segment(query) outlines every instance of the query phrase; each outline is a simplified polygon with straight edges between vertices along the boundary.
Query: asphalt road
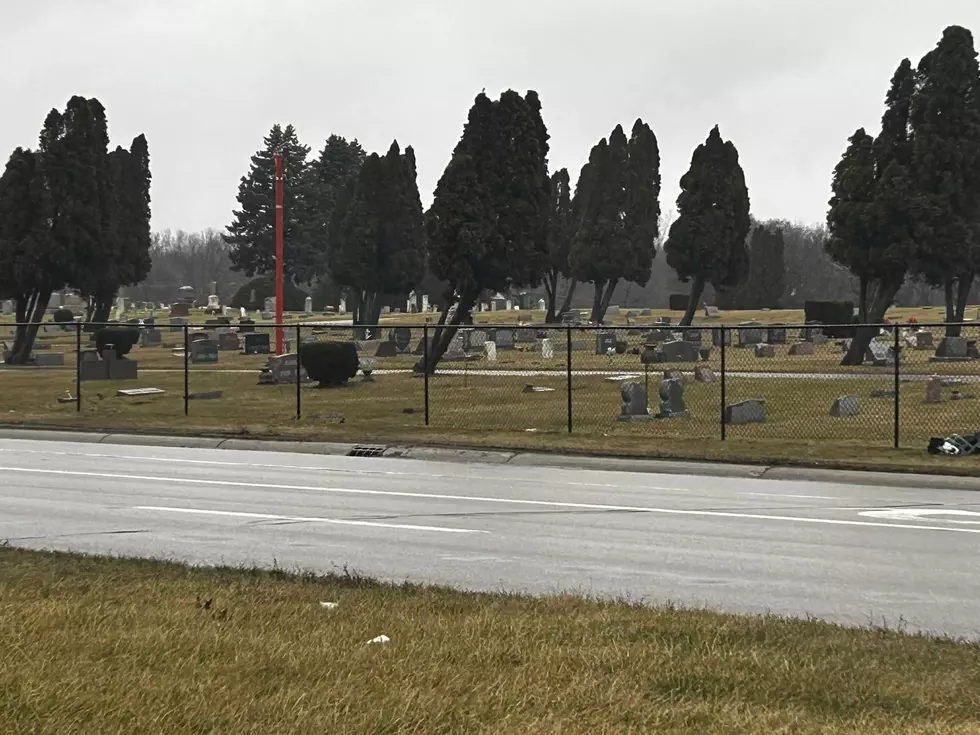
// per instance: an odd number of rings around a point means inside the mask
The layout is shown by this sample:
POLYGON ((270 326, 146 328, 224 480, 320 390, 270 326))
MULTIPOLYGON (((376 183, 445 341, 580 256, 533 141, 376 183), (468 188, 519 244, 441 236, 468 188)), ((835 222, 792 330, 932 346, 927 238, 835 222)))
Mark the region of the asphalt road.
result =
POLYGON ((853 625, 886 624, 927 632, 980 639, 980 494, 964 491, 870 487, 824 483, 446 463, 388 458, 372 459, 246 451, 117 446, 0 439, 0 537, 15 546, 171 558, 196 563, 253 564, 329 572, 344 567, 384 579, 443 583, 468 589, 524 591, 534 593, 573 592, 706 607, 728 611, 818 617, 853 625))

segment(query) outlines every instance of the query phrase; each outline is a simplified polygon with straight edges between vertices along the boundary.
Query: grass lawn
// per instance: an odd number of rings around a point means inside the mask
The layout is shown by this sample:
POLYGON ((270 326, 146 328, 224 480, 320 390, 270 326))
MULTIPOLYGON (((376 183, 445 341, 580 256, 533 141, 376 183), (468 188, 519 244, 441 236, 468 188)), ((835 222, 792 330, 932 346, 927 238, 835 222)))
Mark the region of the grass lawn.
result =
MULTIPOLYGON (((727 403, 754 398, 767 401, 767 423, 728 427, 728 441, 720 441, 721 385, 690 382, 684 392, 690 417, 656 421, 619 422, 619 383, 597 375, 573 375, 573 433, 567 432, 567 397, 565 375, 527 377, 474 374, 440 375, 430 379, 430 426, 424 426, 424 381, 405 373, 377 375, 373 384, 356 380, 340 388, 320 389, 308 385, 301 388, 302 420, 296 421, 296 386, 258 386, 255 372, 218 371, 195 366, 190 373, 189 389, 192 394, 223 390, 221 399, 190 401, 188 417, 183 416, 183 372, 142 371, 137 382, 83 382, 81 414, 74 404, 58 404, 57 397, 74 388, 74 371, 38 369, 0 370, 0 420, 4 425, 123 431, 205 433, 210 435, 488 447, 597 453, 630 456, 733 460, 974 474, 980 466, 976 458, 949 459, 929 456, 924 450, 930 436, 977 431, 979 399, 924 404, 925 385, 922 381, 902 384, 901 450, 892 449, 894 400, 870 397, 873 390, 892 388, 892 378, 815 380, 728 378, 727 403), (859 395, 862 413, 848 418, 831 418, 830 406, 841 395, 859 395), (153 387, 165 390, 165 395, 130 398, 115 396, 118 388, 153 387), (528 383, 553 391, 524 394, 528 383)), ((649 373, 651 407, 657 412, 659 372, 649 373)))
POLYGON ((445 589, 384 586, 350 576, 319 578, 250 570, 198 569, 155 562, 84 557, 0 548, 0 732, 14 733, 553 733, 562 735, 616 733, 971 733, 980 730, 980 646, 876 630, 854 630, 816 622, 648 608, 635 604, 590 601, 568 596, 542 598, 462 593, 445 589), (386 645, 367 643, 382 633, 391 639, 386 645), (320 601, 339 603, 327 610, 320 601))

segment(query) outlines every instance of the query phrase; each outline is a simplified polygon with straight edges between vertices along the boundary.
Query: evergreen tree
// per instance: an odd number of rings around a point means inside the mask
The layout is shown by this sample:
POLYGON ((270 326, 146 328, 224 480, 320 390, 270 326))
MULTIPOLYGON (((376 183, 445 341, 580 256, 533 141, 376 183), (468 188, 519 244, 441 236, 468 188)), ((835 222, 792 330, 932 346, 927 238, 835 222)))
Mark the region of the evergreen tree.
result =
POLYGON ((537 93, 529 91, 525 97, 509 90, 492 102, 484 93, 477 96, 451 160, 437 186, 432 206, 426 216, 431 275, 450 284, 445 299, 456 307, 450 319, 448 309, 443 312, 430 349, 428 365, 417 368, 434 370, 461 322, 471 319, 471 311, 482 290, 505 291, 512 287, 533 287, 539 283, 547 267, 550 184, 547 170, 548 134, 541 116, 541 105, 537 93))
POLYGON ((416 181, 416 163, 413 149, 409 146, 402 155, 396 141, 384 157, 373 154, 366 158, 356 178, 350 179, 335 203, 335 223, 331 229, 329 263, 332 278, 355 297, 355 324, 378 325, 381 307, 380 297, 385 294, 406 294, 423 278, 425 265, 423 212, 416 181))
POLYGON ((785 289, 784 236, 783 230, 776 224, 756 223, 753 228, 749 237, 749 268, 747 276, 744 281, 734 288, 720 289, 717 293, 717 305, 723 309, 768 309, 780 308, 785 289))
POLYGON ((237 200, 241 207, 233 212, 234 218, 224 238, 231 247, 230 256, 235 269, 249 276, 275 271, 275 173, 274 154, 282 153, 285 179, 284 204, 284 276, 298 282, 308 281, 316 260, 309 246, 309 230, 307 202, 308 180, 306 169, 309 147, 300 144, 295 130, 291 124, 284 128, 277 124, 264 139, 264 148, 251 157, 249 173, 241 179, 237 200))
MULTIPOLYGON (((980 72, 972 33, 961 27, 954 26, 946 29, 939 44, 922 59, 919 65, 917 84, 912 78, 911 66, 903 66, 903 85, 893 88, 893 94, 901 98, 901 104, 889 99, 907 118, 887 121, 900 129, 910 126, 915 135, 907 149, 896 152, 894 156, 901 165, 908 165, 904 157, 911 158, 911 169, 924 209, 916 228, 916 272, 931 285, 944 287, 946 294, 946 322, 962 322, 970 288, 980 268, 980 72)), ((959 326, 947 330, 950 337, 959 334, 959 326)))
MULTIPOLYGON (((544 276, 547 310, 545 323, 555 323, 558 314, 557 301, 559 285, 562 278, 568 279, 568 283, 565 301, 569 303, 574 292, 576 282, 570 275, 569 254, 574 234, 569 175, 564 168, 552 175, 550 180, 551 192, 550 216, 548 236, 548 268, 544 276)), ((564 305, 560 311, 564 311, 569 307, 564 305)))
POLYGON ((717 126, 711 132, 706 142, 695 149, 690 169, 681 179, 681 193, 677 201, 678 218, 671 227, 666 246, 667 262, 676 272, 681 281, 692 283, 688 308, 680 324, 690 326, 706 284, 710 283, 717 289, 736 286, 747 274, 749 265, 746 238, 750 229, 749 198, 737 150, 730 141, 723 141, 717 126))
POLYGON ((626 280, 645 286, 650 276, 659 230, 660 157, 657 140, 651 129, 638 118, 628 142, 621 126, 615 127, 607 142, 604 138, 593 150, 580 176, 574 206, 577 231, 570 257, 573 273, 577 279, 593 283, 595 288, 591 322, 602 322, 619 281, 626 280))
POLYGON ((330 135, 317 159, 311 162, 307 168, 308 217, 310 256, 306 276, 314 276, 321 280, 331 280, 327 267, 328 254, 330 250, 329 233, 338 197, 350 178, 357 176, 366 157, 365 151, 356 139, 349 141, 339 135, 330 135))

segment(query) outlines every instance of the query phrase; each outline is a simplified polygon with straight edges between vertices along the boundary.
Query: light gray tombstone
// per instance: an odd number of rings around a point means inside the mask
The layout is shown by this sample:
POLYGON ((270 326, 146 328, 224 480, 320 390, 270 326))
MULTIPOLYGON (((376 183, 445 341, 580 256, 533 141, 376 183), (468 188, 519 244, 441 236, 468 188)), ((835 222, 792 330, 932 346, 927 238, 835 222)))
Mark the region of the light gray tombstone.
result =
POLYGON ((765 343, 759 343, 754 345, 755 353, 755 357, 760 358, 775 358, 775 348, 773 345, 765 343))
POLYGON ((65 353, 45 352, 47 353, 37 354, 34 357, 34 364, 39 367, 44 367, 65 366, 65 353))
POLYGON ((300 382, 308 382, 309 379, 305 369, 300 366, 298 355, 295 352, 269 358, 266 366, 262 371, 259 377, 259 385, 272 385, 295 384, 297 380, 297 370, 300 382))
POLYGON ((934 338, 932 333, 927 330, 919 330, 912 335, 913 339, 912 345, 915 349, 920 350, 933 349, 934 345, 934 338))
POLYGON ((937 404, 942 403, 942 381, 938 378, 932 378, 926 383, 925 397, 924 402, 927 404, 937 404))
POLYGON ((738 332, 739 346, 742 347, 752 346, 764 342, 765 336, 760 322, 745 322, 738 325, 738 332))
POLYGON ((156 329, 145 329, 140 334, 140 346, 145 348, 156 347, 160 347, 162 344, 162 333, 156 329))
POLYGON ((542 359, 553 359, 555 355, 554 346, 550 338, 545 338, 541 340, 541 351, 542 359))
POLYGON ((190 362, 196 364, 218 363, 218 345, 216 341, 209 339, 198 339, 190 344, 190 362))
POLYGON ((481 329, 473 329, 468 331, 468 347, 471 349, 483 349, 484 344, 487 342, 488 338, 487 332, 481 329))
POLYGON ((14 305, 13 301, 9 300, 4 300, 2 303, 2 316, 12 316, 14 312, 14 305))
POLYGON ((515 336, 514 329, 508 328, 499 328, 495 330, 494 341, 496 344, 498 350, 509 350, 514 349, 515 343, 515 336))
POLYGON ((871 362, 875 367, 893 367, 895 364, 894 348, 879 342, 872 340, 868 347, 865 359, 871 362))
POLYGON ((647 420, 651 418, 647 403, 646 389, 642 383, 631 381, 621 384, 621 412, 618 418, 619 421, 647 420))
POLYGON ((789 349, 789 356, 812 356, 814 353, 814 346, 812 342, 803 342, 792 344, 789 349))
POLYGON ((787 331, 785 326, 781 325, 775 325, 768 328, 766 342, 771 345, 780 344, 786 344, 787 340, 787 331))
POLYGON ((444 362, 455 362, 464 361, 466 358, 464 347, 464 338, 463 333, 457 330, 452 339, 442 359, 444 362))
POLYGON ((230 332, 219 332, 217 343, 219 351, 238 351, 242 348, 237 334, 230 332))
POLYGON ((685 417, 689 415, 683 398, 684 386, 682 380, 672 379, 662 380, 659 388, 660 404, 660 411, 657 417, 664 419, 685 417))
POLYGON ((694 371, 694 378, 696 382, 711 383, 716 382, 716 374, 709 366, 703 365, 696 365, 694 371))
POLYGON ((850 395, 842 396, 836 399, 830 410, 831 417, 844 417, 855 416, 860 413, 860 402, 858 396, 850 395))
POLYGON ((483 345, 485 355, 485 359, 489 362, 497 362, 497 348, 495 343, 490 341, 486 341, 483 345))
POLYGON ((309 315, 313 313, 313 303, 311 297, 307 296, 304 303, 304 314, 309 315))
POLYGON ((766 418, 765 401, 758 399, 750 399, 726 406, 725 411, 725 423, 728 425, 739 425, 755 423, 764 423, 766 418))
POLYGON ((692 344, 701 345, 703 340, 702 330, 698 329, 686 329, 681 332, 681 339, 692 344))
POLYGON ((940 342, 935 355, 938 358, 966 359, 968 356, 968 342, 966 338, 962 337, 944 337, 940 342))

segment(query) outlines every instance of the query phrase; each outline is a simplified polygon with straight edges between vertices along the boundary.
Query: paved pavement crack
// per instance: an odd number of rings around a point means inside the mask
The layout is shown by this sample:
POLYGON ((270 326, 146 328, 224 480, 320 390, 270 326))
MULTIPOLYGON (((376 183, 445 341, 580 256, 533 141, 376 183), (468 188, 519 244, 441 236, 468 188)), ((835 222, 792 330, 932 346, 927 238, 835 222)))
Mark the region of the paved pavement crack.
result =
POLYGON ((96 536, 119 535, 145 533, 149 533, 150 529, 126 529, 119 530, 92 532, 71 533, 67 534, 44 535, 21 537, 11 537, 3 540, 7 542, 29 541, 49 539, 67 538, 96 536))

